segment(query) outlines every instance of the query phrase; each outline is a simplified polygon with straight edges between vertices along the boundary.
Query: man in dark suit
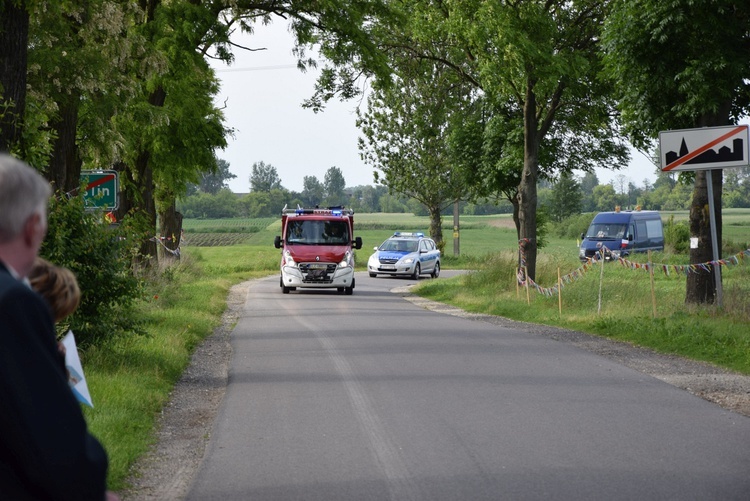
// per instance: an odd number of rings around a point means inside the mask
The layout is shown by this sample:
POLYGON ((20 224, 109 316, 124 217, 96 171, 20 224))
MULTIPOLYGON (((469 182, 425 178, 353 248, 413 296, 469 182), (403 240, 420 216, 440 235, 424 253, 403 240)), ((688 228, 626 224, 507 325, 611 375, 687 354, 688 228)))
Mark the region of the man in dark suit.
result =
POLYGON ((117 499, 116 495, 106 492, 107 455, 99 442, 89 433, 80 407, 68 385, 64 360, 58 349, 53 321, 49 307, 42 298, 28 287, 25 277, 31 268, 47 230, 47 205, 51 190, 49 184, 33 169, 8 155, 0 154, 0 500, 94 500, 117 499))

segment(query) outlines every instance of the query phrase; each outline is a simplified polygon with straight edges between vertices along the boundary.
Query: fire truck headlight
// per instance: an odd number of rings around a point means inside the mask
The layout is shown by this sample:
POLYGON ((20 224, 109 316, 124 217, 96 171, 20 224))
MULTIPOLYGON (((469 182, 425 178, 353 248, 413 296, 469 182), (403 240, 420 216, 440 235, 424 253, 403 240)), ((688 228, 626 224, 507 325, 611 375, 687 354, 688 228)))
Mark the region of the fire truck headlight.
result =
POLYGON ((342 260, 339 264, 339 268, 345 268, 351 266, 352 263, 351 254, 348 250, 344 256, 342 260))
POLYGON ((296 267, 296 264, 290 252, 286 251, 284 254, 284 263, 287 267, 288 266, 296 267))

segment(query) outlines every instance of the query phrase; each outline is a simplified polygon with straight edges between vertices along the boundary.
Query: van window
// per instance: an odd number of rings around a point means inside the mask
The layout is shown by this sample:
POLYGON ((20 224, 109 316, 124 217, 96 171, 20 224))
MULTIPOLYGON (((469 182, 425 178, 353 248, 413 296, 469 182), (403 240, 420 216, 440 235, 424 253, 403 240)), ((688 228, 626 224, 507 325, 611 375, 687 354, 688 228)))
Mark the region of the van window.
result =
POLYGON ((662 238, 663 236, 663 232, 662 225, 660 220, 646 220, 646 228, 649 239, 662 238))
POLYGON ((649 239, 648 229, 645 220, 638 220, 634 223, 636 223, 636 231, 635 240, 639 242, 643 242, 649 239))
POLYGON ((625 238, 625 234, 627 226, 626 224, 604 223, 592 223, 587 231, 586 238, 590 239, 603 238, 625 238))

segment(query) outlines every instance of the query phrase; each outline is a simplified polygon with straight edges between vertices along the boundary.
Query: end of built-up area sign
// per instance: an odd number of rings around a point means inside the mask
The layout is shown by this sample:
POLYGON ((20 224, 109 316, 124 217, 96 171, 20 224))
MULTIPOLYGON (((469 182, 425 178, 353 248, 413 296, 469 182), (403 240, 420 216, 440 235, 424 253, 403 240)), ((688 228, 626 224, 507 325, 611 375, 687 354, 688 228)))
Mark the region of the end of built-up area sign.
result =
POLYGON ((84 196, 84 200, 87 208, 93 208, 113 210, 118 208, 118 172, 111 170, 104 171, 82 171, 80 177, 81 183, 86 183, 84 196))
POLYGON ((661 170, 669 172, 674 171, 686 171, 720 169, 731 167, 747 166, 749 162, 749 138, 747 125, 738 125, 690 129, 663 131, 659 133, 659 141, 661 156, 661 170))

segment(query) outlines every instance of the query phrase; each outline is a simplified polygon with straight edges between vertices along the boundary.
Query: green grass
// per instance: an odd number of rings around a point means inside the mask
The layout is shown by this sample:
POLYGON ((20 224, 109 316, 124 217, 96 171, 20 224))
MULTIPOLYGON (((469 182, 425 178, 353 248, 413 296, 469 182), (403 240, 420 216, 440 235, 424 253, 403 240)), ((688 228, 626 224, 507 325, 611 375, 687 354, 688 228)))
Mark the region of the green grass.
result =
MULTIPOLYGON (((650 274, 642 269, 632 269, 616 263, 605 263, 603 270, 598 264, 584 271, 579 265, 570 266, 569 258, 540 254, 536 281, 544 293, 533 289, 517 288, 514 275, 515 255, 506 253, 487 263, 483 269, 469 275, 447 280, 422 282, 415 292, 426 297, 451 304, 473 312, 498 315, 522 321, 559 326, 612 338, 664 352, 716 364, 746 374, 750 374, 750 259, 745 265, 722 267, 724 294, 723 308, 691 306, 684 304, 686 277, 675 274, 654 273, 654 295, 652 296, 650 274), (562 314, 556 288, 559 267, 561 276, 569 275, 570 280, 562 286, 562 314), (654 318, 654 299, 657 313, 654 318), (599 297, 601 283, 601 307, 599 297)), ((644 255, 632 259, 647 262, 644 255)))
MULTIPOLYGON (((454 257, 451 220, 444 220, 446 244, 442 268, 480 270, 460 278, 422 281, 417 293, 473 311, 499 315, 524 321, 555 325, 611 337, 727 367, 750 374, 750 258, 744 265, 724 268, 724 308, 691 308, 684 305, 685 278, 656 274, 657 318, 653 319, 649 275, 642 271, 631 271, 611 262, 604 267, 602 310, 598 313, 599 269, 590 270, 563 288, 563 315, 559 315, 557 297, 547 297, 531 291, 528 305, 524 289, 516 290, 515 269, 517 242, 510 215, 461 217, 461 256, 454 257)), ((102 440, 110 456, 110 488, 122 489, 133 464, 154 439, 154 424, 173 387, 188 364, 193 349, 219 325, 230 286, 246 280, 278 273, 279 251, 273 247, 274 237, 280 233, 280 221, 267 219, 261 221, 235 220, 185 221, 186 227, 197 230, 188 234, 179 265, 165 269, 139 307, 139 315, 146 321, 146 334, 109 339, 81 354, 95 409, 83 409, 93 434, 102 440), (204 234, 243 234, 242 243, 229 246, 192 246, 189 240, 207 228, 215 229, 204 234), (244 230, 257 222, 252 232, 244 230)), ((428 219, 402 214, 356 214, 355 235, 363 238, 363 248, 357 252, 357 269, 362 270, 373 248, 397 230, 428 230, 428 219)), ((556 284, 558 267, 564 276, 580 268, 575 240, 550 238, 548 245, 538 253, 538 283, 545 288, 556 284)), ((726 214, 725 227, 737 228, 742 236, 750 227, 750 211, 726 214)), ((655 263, 687 264, 687 256, 653 254, 655 263)), ((645 261, 645 256, 637 256, 632 261, 645 261)))
POLYGON ((83 410, 92 433, 102 441, 110 457, 109 487, 115 490, 122 489, 135 460, 145 452, 154 439, 154 426, 163 406, 168 402, 170 392, 189 362, 193 349, 218 326, 226 305, 226 296, 231 286, 244 280, 269 275, 269 268, 277 266, 276 257, 265 251, 242 246, 219 248, 188 248, 180 264, 165 271, 157 283, 152 284, 147 298, 140 303, 139 313, 146 323, 146 334, 111 338, 82 353, 82 361, 95 408, 83 410), (261 254, 263 259, 254 259, 261 254))

